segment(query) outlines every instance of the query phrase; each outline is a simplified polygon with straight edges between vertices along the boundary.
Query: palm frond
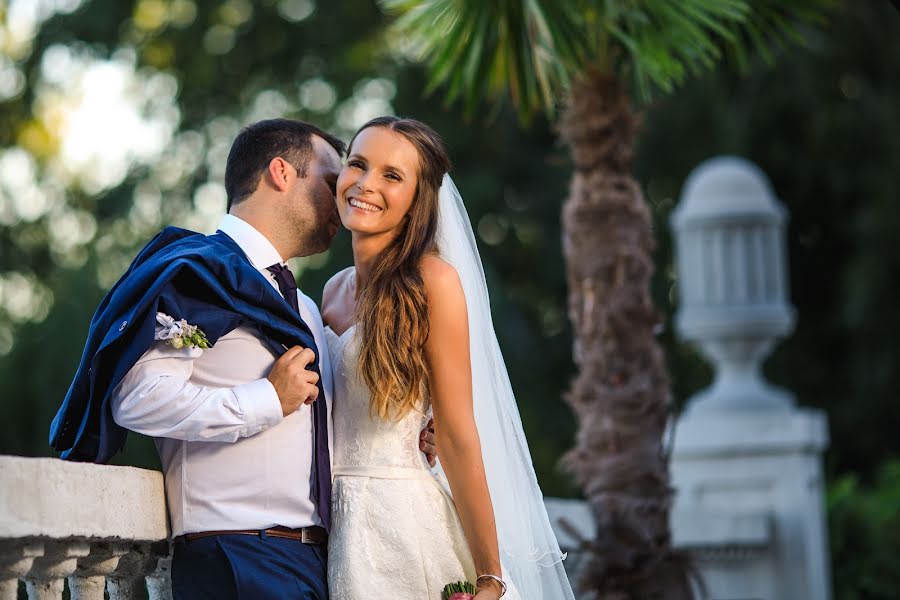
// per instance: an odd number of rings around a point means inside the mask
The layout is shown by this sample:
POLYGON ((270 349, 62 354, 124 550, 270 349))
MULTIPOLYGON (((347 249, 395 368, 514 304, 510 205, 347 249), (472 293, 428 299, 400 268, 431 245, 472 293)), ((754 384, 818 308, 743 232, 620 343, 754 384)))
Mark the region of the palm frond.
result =
POLYGON ((542 110, 550 115, 574 78, 589 69, 610 70, 631 81, 638 100, 645 101, 660 93, 670 93, 688 78, 713 68, 727 51, 734 55, 739 65, 746 65, 751 49, 771 63, 774 51, 792 43, 803 44, 800 27, 805 23, 820 24, 838 0, 659 0, 380 0, 385 9, 399 15, 391 32, 413 43, 418 58, 429 63, 431 76, 428 92, 444 87, 448 104, 462 98, 470 115, 483 99, 498 103, 509 95, 523 120, 542 110))
POLYGON ((677 3, 661 1, 630 2, 631 9, 619 11, 616 24, 610 24, 616 31, 615 39, 621 44, 621 52, 614 57, 618 71, 632 74, 638 98, 642 100, 648 99, 657 91, 669 93, 691 75, 710 69, 721 59, 722 44, 735 40, 734 27, 745 21, 750 11, 749 2, 742 0, 683 0, 677 3))
POLYGON ((392 29, 392 35, 398 35, 410 42, 417 57, 430 65, 431 75, 428 92, 446 86, 445 103, 451 103, 463 96, 468 113, 472 113, 483 98, 499 103, 508 93, 524 121, 540 110, 552 111, 560 92, 568 87, 571 74, 569 69, 580 63, 579 53, 586 46, 585 35, 575 3, 546 0, 487 1, 481 0, 382 0, 381 5, 389 12, 399 15, 392 29))

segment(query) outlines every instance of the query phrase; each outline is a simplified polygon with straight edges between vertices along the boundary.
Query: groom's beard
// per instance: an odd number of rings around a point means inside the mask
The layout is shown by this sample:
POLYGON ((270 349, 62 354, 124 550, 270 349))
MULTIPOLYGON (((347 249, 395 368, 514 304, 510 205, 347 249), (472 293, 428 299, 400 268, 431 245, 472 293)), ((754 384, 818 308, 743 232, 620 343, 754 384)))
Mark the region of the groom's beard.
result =
POLYGON ((340 219, 340 215, 336 206, 334 211, 333 211, 331 220, 329 223, 329 236, 328 245, 330 246, 331 241, 342 227, 342 224, 340 219))
POLYGON ((328 250, 335 236, 340 229, 341 225, 339 219, 336 218, 317 227, 306 236, 312 243, 309 244, 309 255, 321 253, 328 250))
POLYGON ((324 245, 321 251, 325 251, 330 247, 331 243, 338 232, 339 232, 342 225, 341 223, 339 214, 335 206, 335 210, 331 213, 331 217, 327 223, 322 227, 320 228, 322 233, 324 233, 323 239, 324 245))

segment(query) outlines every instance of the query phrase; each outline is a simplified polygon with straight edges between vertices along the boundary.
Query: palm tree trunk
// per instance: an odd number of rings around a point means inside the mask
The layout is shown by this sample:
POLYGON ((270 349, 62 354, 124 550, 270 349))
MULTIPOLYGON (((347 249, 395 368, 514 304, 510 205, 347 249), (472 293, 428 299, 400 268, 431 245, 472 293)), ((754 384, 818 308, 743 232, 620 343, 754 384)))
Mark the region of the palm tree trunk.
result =
POLYGON ((654 244, 650 212, 637 182, 630 173, 638 122, 627 93, 619 81, 605 73, 588 73, 573 89, 559 124, 561 138, 570 147, 575 169, 568 198, 563 209, 563 241, 569 289, 569 312, 575 334, 574 358, 579 371, 566 398, 579 420, 576 444, 563 460, 584 490, 597 525, 596 538, 586 544, 589 557, 580 583, 583 591, 602 600, 692 598, 686 559, 672 550, 669 523, 672 492, 669 481, 668 456, 662 439, 671 414, 671 399, 662 350, 654 335, 660 321, 649 294, 654 244))

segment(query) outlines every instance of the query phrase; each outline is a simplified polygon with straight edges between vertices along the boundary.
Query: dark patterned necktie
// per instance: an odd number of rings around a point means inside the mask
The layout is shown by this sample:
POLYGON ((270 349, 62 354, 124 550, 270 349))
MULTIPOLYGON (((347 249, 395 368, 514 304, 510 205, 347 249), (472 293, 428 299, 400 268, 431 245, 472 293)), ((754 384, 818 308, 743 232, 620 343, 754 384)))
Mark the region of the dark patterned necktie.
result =
MULTIPOLYGON (((320 397, 312 404, 313 426, 313 463, 314 467, 311 479, 312 495, 316 502, 318 514, 326 530, 330 530, 331 473, 327 429, 327 405, 320 385, 320 397)), ((284 297, 295 311, 299 313, 299 309, 296 280, 288 267, 277 263, 266 269, 274 275, 280 291, 284 297)), ((319 348, 320 353, 326 350, 319 348)), ((322 374, 319 368, 320 379, 322 374)))

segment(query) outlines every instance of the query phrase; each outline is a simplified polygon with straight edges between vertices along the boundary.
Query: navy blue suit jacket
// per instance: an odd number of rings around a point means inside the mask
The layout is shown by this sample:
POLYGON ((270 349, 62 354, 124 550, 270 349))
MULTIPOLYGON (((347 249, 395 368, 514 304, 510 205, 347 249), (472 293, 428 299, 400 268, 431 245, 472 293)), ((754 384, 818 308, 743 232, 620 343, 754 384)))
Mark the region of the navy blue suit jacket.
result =
MULTIPOLYGON (((169 226, 143 248, 123 276, 108 293, 93 316, 80 364, 66 396, 51 425, 50 443, 67 460, 106 462, 125 445, 126 430, 116 424, 112 417, 110 401, 113 390, 154 341, 157 311, 200 327, 212 345, 222 336, 243 324, 255 325, 275 356, 280 356, 286 348, 298 345, 313 349, 317 358, 312 368, 318 372, 319 352, 310 328, 271 284, 252 264, 237 244, 221 231, 209 236, 169 226)), ((320 397, 325 398, 319 378, 320 397)))

